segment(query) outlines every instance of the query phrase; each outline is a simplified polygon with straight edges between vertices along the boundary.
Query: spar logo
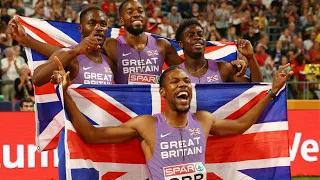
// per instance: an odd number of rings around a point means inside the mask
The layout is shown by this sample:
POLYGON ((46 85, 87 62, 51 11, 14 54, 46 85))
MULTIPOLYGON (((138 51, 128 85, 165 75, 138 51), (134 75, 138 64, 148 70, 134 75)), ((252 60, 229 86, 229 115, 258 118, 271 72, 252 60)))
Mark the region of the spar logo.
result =
POLYGON ((159 76, 155 75, 147 74, 129 74, 128 80, 128 84, 157 84, 158 82, 159 76))
POLYGON ((163 168, 164 174, 164 179, 167 180, 202 180, 206 179, 206 170, 204 166, 201 162, 197 162, 195 163, 191 163, 179 165, 165 167, 163 168))

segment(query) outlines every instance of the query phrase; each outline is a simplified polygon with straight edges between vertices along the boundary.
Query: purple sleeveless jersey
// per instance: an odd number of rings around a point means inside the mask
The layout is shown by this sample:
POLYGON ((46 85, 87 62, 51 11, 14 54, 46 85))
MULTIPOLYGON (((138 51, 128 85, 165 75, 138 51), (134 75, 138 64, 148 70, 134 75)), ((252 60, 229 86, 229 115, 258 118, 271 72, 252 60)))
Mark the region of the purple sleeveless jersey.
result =
POLYGON ((193 76, 186 70, 185 65, 184 63, 180 64, 179 66, 188 74, 190 79, 191 79, 192 83, 220 83, 222 82, 219 71, 217 63, 215 60, 208 60, 208 69, 207 71, 203 76, 199 77, 195 77, 193 76))
POLYGON ((92 61, 84 54, 77 56, 76 58, 79 64, 79 71, 77 75, 72 81, 73 84, 112 84, 114 80, 114 76, 110 67, 104 54, 100 53, 100 54, 102 58, 102 64, 98 64, 92 61))
POLYGON ((157 180, 170 179, 180 177, 181 180, 180 172, 185 171, 185 176, 194 176, 193 172, 190 171, 196 166, 199 171, 199 168, 205 177, 205 170, 204 166, 205 162, 206 140, 205 136, 201 127, 198 121, 193 113, 188 112, 187 116, 188 120, 188 124, 185 128, 181 129, 174 128, 168 125, 164 117, 161 113, 153 115, 156 119, 156 142, 153 155, 151 159, 147 163, 148 168, 151 176, 153 180, 157 180), (189 166, 189 168, 183 168, 189 166), (187 173, 187 169, 189 170, 187 173))
POLYGON ((115 79, 116 84, 128 84, 128 78, 133 74, 150 74, 159 76, 162 72, 163 61, 158 48, 157 43, 155 38, 147 34, 147 45, 144 50, 140 51, 134 49, 129 46, 126 42, 123 35, 117 38, 117 57, 118 61, 117 68, 117 75, 115 79))

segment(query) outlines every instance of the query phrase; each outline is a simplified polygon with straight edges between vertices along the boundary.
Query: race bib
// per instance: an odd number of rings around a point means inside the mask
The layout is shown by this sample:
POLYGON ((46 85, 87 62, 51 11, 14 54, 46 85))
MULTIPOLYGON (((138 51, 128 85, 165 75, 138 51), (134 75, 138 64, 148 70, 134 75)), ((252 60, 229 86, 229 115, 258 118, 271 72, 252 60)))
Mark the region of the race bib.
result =
POLYGON ((172 166, 168 166, 163 168, 164 174, 164 179, 167 180, 206 180, 206 170, 204 165, 200 162, 195 162, 197 163, 191 163, 179 165, 172 166))
POLYGON ((132 74, 130 73, 128 77, 128 84, 157 84, 158 82, 158 80, 159 76, 150 74, 132 74))

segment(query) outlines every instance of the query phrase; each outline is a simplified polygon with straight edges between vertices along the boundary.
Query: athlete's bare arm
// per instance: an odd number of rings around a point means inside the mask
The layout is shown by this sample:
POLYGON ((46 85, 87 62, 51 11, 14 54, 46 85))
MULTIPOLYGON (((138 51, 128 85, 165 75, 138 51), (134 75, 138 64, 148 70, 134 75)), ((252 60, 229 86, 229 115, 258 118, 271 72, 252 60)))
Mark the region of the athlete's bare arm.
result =
MULTIPOLYGON (((222 80, 222 82, 249 82, 251 81, 250 78, 238 74, 242 74, 242 73, 238 71, 236 65, 234 65, 231 63, 224 61, 218 61, 217 63, 219 70, 220 75, 222 80)), ((236 61, 242 61, 240 60, 236 60, 232 62, 234 63, 236 61)), ((243 66, 242 64, 241 66, 243 66)))
POLYGON ((165 53, 161 56, 166 58, 164 60, 168 66, 177 65, 181 64, 184 60, 178 55, 177 51, 168 40, 164 39, 157 39, 157 41, 158 47, 162 49, 162 52, 165 53))
MULTIPOLYGON (((211 113, 207 112, 201 112, 200 115, 196 114, 200 122, 206 120, 204 119, 208 119, 210 124, 211 122, 212 124, 210 130, 210 134, 218 136, 223 136, 241 134, 243 133, 253 125, 258 119, 264 110, 272 99, 272 97, 268 94, 252 108, 246 113, 239 118, 235 120, 214 120, 213 116, 211 113)), ((285 77, 282 77, 281 74, 282 70, 288 67, 291 64, 287 64, 287 65, 281 68, 275 73, 271 90, 276 95, 293 73, 292 71, 288 73, 285 77)))
POLYGON ((8 25, 7 32, 7 33, 11 35, 11 37, 17 41, 22 45, 26 47, 28 47, 48 57, 50 56, 56 51, 62 48, 58 46, 41 42, 31 37, 27 36, 27 35, 24 29, 18 20, 17 17, 15 17, 11 19, 8 25))
POLYGON ((49 82, 51 78, 52 73, 54 70, 58 70, 58 67, 54 59, 56 57, 61 60, 62 66, 70 71, 71 80, 72 79, 76 77, 78 73, 78 63, 75 61, 73 61, 78 55, 83 54, 99 49, 98 42, 96 38, 94 36, 95 30, 99 27, 97 26, 96 26, 89 36, 83 39, 82 40, 76 47, 72 49, 66 48, 61 49, 53 53, 49 58, 47 62, 43 64, 36 68, 32 77, 32 81, 36 86, 40 86, 45 84, 49 82))
MULTIPOLYGON (((248 62, 248 66, 250 70, 251 76, 250 82, 263 82, 263 78, 261 74, 259 66, 255 58, 253 48, 249 40, 241 39, 240 40, 236 42, 238 50, 243 56, 245 56, 248 62)), ((236 76, 232 77, 234 82, 247 82, 248 78, 244 77, 240 78, 240 77, 239 77, 236 76)))
POLYGON ((112 64, 109 63, 109 65, 112 65, 115 69, 117 66, 117 40, 113 38, 107 38, 104 42, 103 47, 102 45, 102 49, 104 53, 112 62, 112 64))

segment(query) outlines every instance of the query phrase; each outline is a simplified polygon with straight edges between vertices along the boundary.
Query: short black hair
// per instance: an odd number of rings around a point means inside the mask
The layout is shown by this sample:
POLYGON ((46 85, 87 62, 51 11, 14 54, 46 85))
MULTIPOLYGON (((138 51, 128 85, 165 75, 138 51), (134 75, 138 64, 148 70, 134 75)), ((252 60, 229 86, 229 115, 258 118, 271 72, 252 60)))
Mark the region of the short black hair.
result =
POLYGON ((80 24, 82 20, 87 13, 93 10, 98 10, 103 12, 104 14, 104 12, 100 7, 96 6, 91 6, 87 8, 82 11, 81 10, 80 17, 80 24))
POLYGON ((32 102, 34 105, 34 101, 30 98, 23 98, 22 100, 21 98, 20 104, 20 108, 22 108, 24 103, 26 102, 29 103, 27 102, 32 102))
POLYGON ((178 27, 176 33, 175 37, 176 41, 182 41, 182 35, 185 29, 190 26, 192 25, 196 25, 200 27, 201 27, 202 30, 204 30, 202 26, 198 20, 194 18, 190 18, 192 19, 187 19, 181 22, 178 27))
POLYGON ((163 87, 164 85, 164 81, 167 73, 171 72, 173 70, 178 69, 182 70, 182 68, 176 65, 172 65, 174 66, 171 66, 164 71, 160 76, 159 81, 160 87, 163 87))
POLYGON ((131 0, 125 0, 120 4, 119 9, 119 13, 121 17, 122 14, 123 6, 128 2, 131 0))

